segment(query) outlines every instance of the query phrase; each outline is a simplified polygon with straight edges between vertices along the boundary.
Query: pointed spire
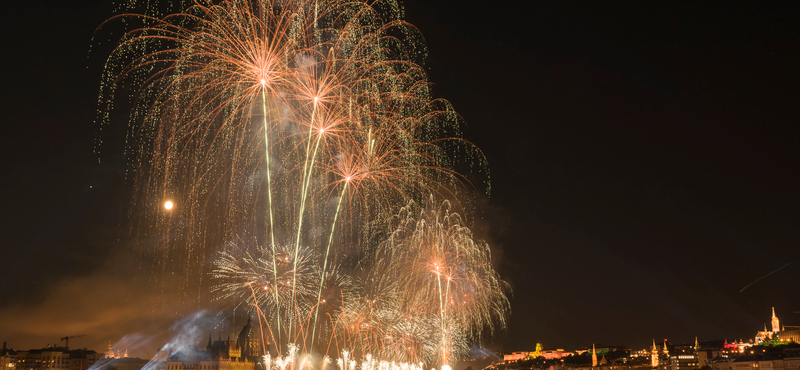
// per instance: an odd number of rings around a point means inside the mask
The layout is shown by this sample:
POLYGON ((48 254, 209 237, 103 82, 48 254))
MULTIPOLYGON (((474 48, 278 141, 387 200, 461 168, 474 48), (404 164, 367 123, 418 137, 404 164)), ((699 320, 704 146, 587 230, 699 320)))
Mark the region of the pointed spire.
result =
POLYGON ((207 347, 207 349, 211 349, 212 345, 212 334, 210 331, 209 336, 207 347))
POLYGON ((653 347, 651 353, 651 366, 655 367, 658 366, 658 350, 654 340, 653 338, 653 347))
POLYGON ((592 366, 595 367, 599 364, 598 363, 596 353, 595 345, 593 342, 592 351, 592 366))
POLYGON ((774 332, 778 332, 781 330, 780 325, 779 319, 777 318, 775 314, 774 307, 772 307, 772 317, 771 321, 772 331, 774 332))
POLYGON ((698 338, 696 335, 694 349, 695 351, 699 350, 700 347, 699 346, 698 338))

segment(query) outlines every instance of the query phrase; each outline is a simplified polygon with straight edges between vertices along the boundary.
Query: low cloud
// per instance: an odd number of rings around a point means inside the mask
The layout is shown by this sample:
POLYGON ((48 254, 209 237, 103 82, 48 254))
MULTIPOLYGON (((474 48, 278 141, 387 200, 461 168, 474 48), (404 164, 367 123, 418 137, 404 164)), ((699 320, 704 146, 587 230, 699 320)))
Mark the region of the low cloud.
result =
MULTIPOLYGON (((192 313, 197 311, 200 298, 188 299, 170 284, 162 281, 156 285, 147 284, 144 274, 136 275, 130 265, 121 264, 84 276, 60 281, 49 288, 42 299, 35 303, 25 302, 7 304, 0 308, 0 339, 16 350, 24 350, 45 347, 49 345, 63 346, 62 337, 85 334, 87 336, 70 339, 70 348, 87 348, 103 353, 109 344, 132 357, 151 358, 164 344, 176 340, 171 337, 176 332, 187 332, 174 326, 176 321, 181 323, 184 318, 198 319, 192 313)), ((208 329, 218 324, 203 325, 204 335, 208 335, 208 329)), ((210 317, 209 313, 203 313, 204 317, 210 317)), ((181 343, 189 343, 185 337, 181 343)), ((201 334, 195 332, 191 338, 201 334)))

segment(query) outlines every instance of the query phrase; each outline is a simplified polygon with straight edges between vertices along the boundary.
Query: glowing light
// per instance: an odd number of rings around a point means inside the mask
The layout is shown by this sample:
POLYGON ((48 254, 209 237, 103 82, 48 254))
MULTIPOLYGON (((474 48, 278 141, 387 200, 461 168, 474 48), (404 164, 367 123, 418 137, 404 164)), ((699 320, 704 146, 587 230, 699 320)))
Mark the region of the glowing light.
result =
MULTIPOLYGON (((432 98, 426 72, 406 50, 422 50, 416 30, 400 19, 399 4, 356 0, 315 1, 236 0, 223 2, 196 2, 184 13, 154 16, 146 14, 126 36, 110 57, 100 105, 112 107, 117 81, 131 81, 143 96, 135 102, 131 116, 139 146, 134 149, 137 198, 149 207, 163 202, 163 194, 181 194, 182 212, 190 222, 176 224, 176 218, 158 217, 140 231, 146 238, 170 243, 170 259, 189 272, 181 289, 196 292, 208 269, 192 266, 212 259, 213 294, 237 301, 258 317, 262 335, 277 347, 279 358, 264 357, 267 369, 320 369, 301 351, 315 351, 341 370, 422 370, 423 363, 448 370, 483 334, 504 326, 508 303, 503 282, 491 266, 488 244, 475 239, 465 220, 472 219, 474 188, 454 169, 475 166, 478 174, 487 168, 481 151, 459 137, 446 137, 461 130, 461 122, 447 101, 432 98), (335 362, 326 357, 333 348, 350 348, 335 362), (152 231, 174 230, 175 238, 153 238, 152 231), (359 367, 352 356, 363 356, 359 367)), ((176 206, 169 200, 163 205, 168 211, 176 206)))

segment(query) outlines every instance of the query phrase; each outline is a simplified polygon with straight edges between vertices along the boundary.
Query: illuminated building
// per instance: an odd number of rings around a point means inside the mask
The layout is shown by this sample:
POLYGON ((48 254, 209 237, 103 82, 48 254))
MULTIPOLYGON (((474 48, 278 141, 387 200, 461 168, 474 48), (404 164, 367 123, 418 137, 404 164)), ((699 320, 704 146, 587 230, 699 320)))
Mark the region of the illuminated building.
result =
POLYGON ((728 343, 726 339, 723 347, 723 351, 728 354, 739 353, 743 353, 748 348, 754 346, 754 344, 749 342, 745 342, 740 339, 739 341, 735 341, 728 343))
POLYGON ((598 364, 595 347, 594 343, 592 347, 592 367, 596 367, 598 364))
POLYGON ((518 361, 527 358, 529 352, 513 352, 510 354, 504 354, 502 359, 506 362, 518 361))
POLYGON ((676 345, 674 349, 674 354, 669 357, 669 368, 672 370, 694 370, 709 365, 709 356, 707 351, 702 349, 701 348, 697 337, 696 336, 694 345, 676 345))
POLYGON ((11 370, 15 368, 16 364, 16 359, 17 353, 12 349, 7 348, 7 343, 4 341, 2 350, 0 352, 0 370, 11 370))
POLYGON ((651 366, 656 368, 659 364, 659 358, 658 349, 655 343, 654 338, 653 341, 653 345, 651 353, 651 366))
POLYGON ((572 354, 571 352, 567 352, 563 349, 558 349, 554 350, 543 350, 541 353, 542 357, 543 357, 548 360, 565 358, 571 356, 572 354))
POLYGON ((781 330, 780 322, 775 313, 774 307, 772 308, 771 329, 773 330, 768 330, 766 324, 763 331, 758 331, 754 339, 755 344, 774 344, 772 345, 785 344, 791 342, 795 342, 800 343, 800 330, 796 329, 788 330, 781 330))
POLYGON ((695 369, 700 369, 699 360, 695 354, 681 354, 679 355, 674 355, 670 357, 670 367, 672 370, 695 369))
MULTIPOLYGON (((207 346, 205 350, 190 349, 168 354, 164 361, 158 363, 155 370, 254 370, 257 364, 261 364, 263 352, 260 340, 251 327, 251 321, 248 317, 248 321, 241 331, 234 342, 229 338, 223 341, 220 334, 218 341, 212 341, 210 334, 207 346)), ((268 348, 271 343, 266 343, 268 348)))
POLYGON ((92 350, 83 349, 73 350, 63 347, 49 347, 24 351, 17 351, 15 368, 19 370, 86 370, 92 365, 104 356, 92 350))
POLYGON ((535 351, 528 354, 528 358, 533 359, 535 359, 542 356, 542 347, 541 343, 536 343, 535 351))
POLYGON ((779 332, 780 330, 779 320, 775 314, 774 307, 772 307, 772 319, 771 321, 773 332, 779 332))
POLYGON ((104 359, 115 359, 128 358, 127 349, 125 351, 124 355, 120 355, 120 349, 118 349, 115 353, 112 347, 111 342, 109 342, 107 349, 103 356, 104 359))

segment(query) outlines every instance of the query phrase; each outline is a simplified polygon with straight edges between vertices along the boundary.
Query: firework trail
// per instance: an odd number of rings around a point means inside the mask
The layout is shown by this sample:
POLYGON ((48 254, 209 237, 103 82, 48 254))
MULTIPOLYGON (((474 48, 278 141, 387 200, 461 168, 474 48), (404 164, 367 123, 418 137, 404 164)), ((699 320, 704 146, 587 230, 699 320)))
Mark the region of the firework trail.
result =
POLYGON ((461 215, 469 210, 470 183, 453 168, 467 166, 486 170, 481 151, 459 137, 460 120, 446 101, 432 98, 426 74, 417 62, 424 58, 424 48, 414 27, 401 20, 402 10, 395 1, 332 0, 233 0, 218 2, 199 0, 163 14, 153 9, 121 14, 106 23, 123 23, 127 28, 108 60, 100 99, 102 123, 108 123, 121 85, 133 91, 130 121, 131 143, 135 142, 133 217, 143 220, 134 231, 144 238, 157 238, 165 256, 158 268, 183 274, 186 286, 197 286, 212 276, 218 297, 242 302, 258 312, 268 324, 271 340, 281 352, 348 353, 362 358, 447 365, 463 354, 469 341, 479 340, 483 328, 503 327, 508 308, 503 284, 491 266, 487 244, 474 240, 461 215), (177 206, 168 213, 152 206, 172 198, 177 206), (210 256, 216 256, 211 272, 204 265, 210 256))

